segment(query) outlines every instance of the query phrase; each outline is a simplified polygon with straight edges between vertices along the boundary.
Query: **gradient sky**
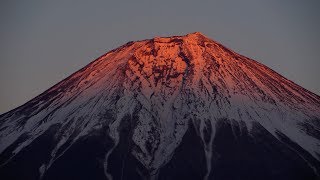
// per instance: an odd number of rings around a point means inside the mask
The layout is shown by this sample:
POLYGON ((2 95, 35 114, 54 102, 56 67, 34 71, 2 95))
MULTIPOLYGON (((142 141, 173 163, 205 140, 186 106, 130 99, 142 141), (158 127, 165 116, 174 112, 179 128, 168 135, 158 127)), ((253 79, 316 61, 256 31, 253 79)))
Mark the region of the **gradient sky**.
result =
POLYGON ((211 0, 203 1, 185 0, 181 1, 167 0, 156 1, 148 0, 141 1, 137 0, 133 1, 81 0, 74 1, 68 0, 0 0, 0 85, 0 114, 19 106, 31 99, 104 53, 129 41, 145 39, 161 36, 182 35, 193 32, 198 31, 241 54, 254 59, 268 66, 298 84, 319 95, 320 91, 319 74, 320 60, 319 56, 320 50, 320 0, 303 0, 211 0))

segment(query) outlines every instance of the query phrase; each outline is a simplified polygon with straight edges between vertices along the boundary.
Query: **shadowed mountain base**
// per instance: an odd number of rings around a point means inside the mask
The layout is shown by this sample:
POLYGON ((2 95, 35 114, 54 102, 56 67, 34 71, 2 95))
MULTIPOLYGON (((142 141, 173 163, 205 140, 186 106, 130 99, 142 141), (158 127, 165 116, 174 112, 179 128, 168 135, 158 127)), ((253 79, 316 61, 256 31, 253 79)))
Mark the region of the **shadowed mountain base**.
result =
MULTIPOLYGON (((251 180, 260 179, 265 180, 274 179, 285 180, 318 179, 310 165, 319 169, 320 165, 314 158, 301 148, 296 145, 283 135, 280 135, 281 141, 275 138, 258 123, 254 124, 250 134, 246 127, 231 121, 224 119, 217 122, 217 130, 213 144, 214 154, 212 160, 212 167, 209 179, 221 180, 230 179, 242 179, 251 180), (303 159, 302 156, 307 158, 303 159)), ((201 139, 197 134, 193 124, 189 122, 189 127, 180 144, 173 154, 172 159, 155 174, 152 177, 147 170, 130 152, 132 148, 129 141, 131 136, 132 128, 129 119, 124 119, 120 127, 120 141, 111 154, 108 163, 108 173, 115 179, 129 180, 150 179, 155 178, 159 180, 163 180, 186 179, 186 180, 203 179, 206 173, 207 168, 203 145, 201 139)), ((107 129, 102 129, 88 136, 81 139, 75 143, 59 158, 53 163, 51 167, 47 170, 42 179, 46 180, 61 179, 59 180, 70 179, 88 179, 103 180, 107 179, 104 173, 104 169, 103 164, 106 152, 112 148, 113 142, 106 133, 107 129)), ((49 160, 49 150, 55 142, 53 135, 56 128, 53 125, 46 133, 41 136, 15 156, 11 161, 0 168, 0 176, 6 179, 24 179, 26 180, 39 179, 40 175, 39 170, 41 163, 49 160), (17 169, 20 173, 16 173, 17 169)))

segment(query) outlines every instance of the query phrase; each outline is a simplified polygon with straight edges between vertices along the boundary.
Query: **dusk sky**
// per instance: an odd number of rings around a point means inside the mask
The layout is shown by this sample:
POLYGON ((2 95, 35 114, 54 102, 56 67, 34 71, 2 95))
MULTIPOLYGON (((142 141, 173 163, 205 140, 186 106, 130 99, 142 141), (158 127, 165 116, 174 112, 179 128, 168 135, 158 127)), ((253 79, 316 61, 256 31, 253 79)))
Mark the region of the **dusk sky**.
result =
POLYGON ((198 31, 241 54, 261 62, 294 82, 315 93, 320 95, 319 71, 320 63, 320 34, 320 0, 303 1, 299 0, 241 0, 175 1, 164 0, 158 1, 115 1, 99 0, 95 1, 81 0, 73 1, 69 0, 27 0, 1 0, 0 5, 0 81, 1 85, 0 94, 0 114, 19 106, 36 96, 101 55, 127 42, 161 36, 182 35, 198 31))

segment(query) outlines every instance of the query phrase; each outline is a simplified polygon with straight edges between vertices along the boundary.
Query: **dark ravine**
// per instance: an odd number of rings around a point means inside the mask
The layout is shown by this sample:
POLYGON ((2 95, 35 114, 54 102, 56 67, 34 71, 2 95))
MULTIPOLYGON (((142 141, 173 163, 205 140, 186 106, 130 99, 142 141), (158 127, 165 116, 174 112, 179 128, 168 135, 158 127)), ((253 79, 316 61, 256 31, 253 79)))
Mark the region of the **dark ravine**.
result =
POLYGON ((185 36, 159 37, 149 40, 130 42, 105 54, 59 83, 25 104, 0 116, 0 179, 51 180, 61 179, 130 180, 164 180, 187 179, 221 180, 236 179, 242 180, 269 179, 281 180, 320 179, 320 97, 299 86, 267 67, 253 60, 238 54, 197 32, 185 36))

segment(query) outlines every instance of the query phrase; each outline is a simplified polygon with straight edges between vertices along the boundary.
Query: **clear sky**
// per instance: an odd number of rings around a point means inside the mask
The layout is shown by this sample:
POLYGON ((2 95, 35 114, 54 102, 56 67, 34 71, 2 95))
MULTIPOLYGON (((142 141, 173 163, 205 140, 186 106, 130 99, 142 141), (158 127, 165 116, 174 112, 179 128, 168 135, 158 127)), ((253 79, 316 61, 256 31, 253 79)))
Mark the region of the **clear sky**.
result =
POLYGON ((134 0, 128 1, 88 0, 0 0, 0 114, 19 106, 31 99, 104 53, 129 41, 146 39, 158 36, 182 35, 193 32, 198 31, 241 54, 254 59, 268 66, 294 82, 319 95, 320 91, 319 71, 320 63, 320 34, 320 0, 312 0, 205 0, 201 1, 189 0, 176 1, 172 0, 134 0))

